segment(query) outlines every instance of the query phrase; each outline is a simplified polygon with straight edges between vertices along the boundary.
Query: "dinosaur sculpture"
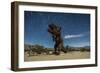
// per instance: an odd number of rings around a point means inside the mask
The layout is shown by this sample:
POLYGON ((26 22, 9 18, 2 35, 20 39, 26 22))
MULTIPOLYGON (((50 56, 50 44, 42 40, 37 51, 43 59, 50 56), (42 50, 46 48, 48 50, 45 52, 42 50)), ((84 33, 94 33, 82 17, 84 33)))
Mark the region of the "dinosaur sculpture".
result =
POLYGON ((48 31, 52 36, 53 40, 55 43, 54 48, 54 52, 53 53, 57 55, 59 55, 61 52, 62 50, 65 54, 67 52, 64 48, 63 43, 63 39, 61 37, 61 27, 58 26, 54 24, 49 24, 48 27, 48 31))

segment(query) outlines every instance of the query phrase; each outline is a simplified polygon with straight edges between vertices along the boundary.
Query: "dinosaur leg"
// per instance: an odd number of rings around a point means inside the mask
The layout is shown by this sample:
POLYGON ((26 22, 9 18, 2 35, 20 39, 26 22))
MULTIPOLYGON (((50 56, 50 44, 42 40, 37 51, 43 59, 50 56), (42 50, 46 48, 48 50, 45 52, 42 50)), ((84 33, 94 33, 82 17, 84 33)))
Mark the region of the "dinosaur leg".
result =
POLYGON ((67 51, 64 47, 62 43, 61 46, 61 51, 65 53, 67 53, 67 51))
POLYGON ((54 54, 59 55, 60 54, 59 49, 59 45, 56 43, 54 47, 55 51, 54 49, 54 54))

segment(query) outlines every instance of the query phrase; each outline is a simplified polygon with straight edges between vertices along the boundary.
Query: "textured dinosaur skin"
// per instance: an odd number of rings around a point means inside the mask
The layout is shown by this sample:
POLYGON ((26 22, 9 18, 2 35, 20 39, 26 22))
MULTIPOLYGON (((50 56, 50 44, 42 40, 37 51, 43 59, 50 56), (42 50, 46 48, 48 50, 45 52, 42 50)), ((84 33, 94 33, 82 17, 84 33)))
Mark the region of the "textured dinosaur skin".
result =
POLYGON ((52 36, 54 43, 55 41, 54 48, 54 54, 59 55, 62 50, 65 54, 67 52, 64 48, 63 44, 63 40, 61 36, 61 27, 55 25, 55 24, 52 24, 48 25, 48 31, 52 36))

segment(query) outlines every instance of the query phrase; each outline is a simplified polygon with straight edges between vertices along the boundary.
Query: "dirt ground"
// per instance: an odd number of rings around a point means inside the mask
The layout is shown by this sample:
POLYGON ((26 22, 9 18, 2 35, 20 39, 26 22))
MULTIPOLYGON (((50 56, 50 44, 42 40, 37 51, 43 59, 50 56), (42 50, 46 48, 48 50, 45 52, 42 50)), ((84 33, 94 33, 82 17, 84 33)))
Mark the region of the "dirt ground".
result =
POLYGON ((90 58, 90 52, 86 52, 85 50, 85 52, 75 51, 73 52, 69 52, 65 54, 66 53, 62 53, 59 55, 43 55, 33 56, 29 56, 27 52, 25 52, 24 59, 24 61, 42 61, 46 60, 44 61, 51 60, 60 60, 73 59, 86 59, 90 58))

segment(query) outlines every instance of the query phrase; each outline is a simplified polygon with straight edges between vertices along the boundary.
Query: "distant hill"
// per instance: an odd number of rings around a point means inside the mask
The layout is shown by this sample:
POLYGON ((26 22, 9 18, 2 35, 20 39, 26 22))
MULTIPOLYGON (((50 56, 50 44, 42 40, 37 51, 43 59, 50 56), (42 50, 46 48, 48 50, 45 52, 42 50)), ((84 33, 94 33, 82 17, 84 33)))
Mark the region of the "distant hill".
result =
POLYGON ((53 50, 53 48, 47 48, 41 45, 35 44, 36 45, 24 44, 24 48, 25 50, 29 50, 34 48, 35 49, 40 49, 38 48, 42 49, 53 50))
POLYGON ((90 49, 90 46, 89 46, 77 47, 69 46, 69 48, 78 49, 82 48, 89 49, 90 49))
POLYGON ((84 46, 84 48, 89 49, 90 49, 90 46, 84 46))
MULTIPOLYGON (((28 44, 24 44, 24 50, 27 51, 31 49, 32 50, 33 49, 34 50, 38 49, 36 50, 46 50, 51 51, 49 50, 53 51, 55 49, 53 48, 47 48, 41 45, 35 44, 37 45, 34 45, 30 44, 32 45, 28 44)), ((65 49, 68 51, 85 51, 83 50, 87 51, 90 51, 90 46, 77 47, 70 46, 66 46, 65 49)))

